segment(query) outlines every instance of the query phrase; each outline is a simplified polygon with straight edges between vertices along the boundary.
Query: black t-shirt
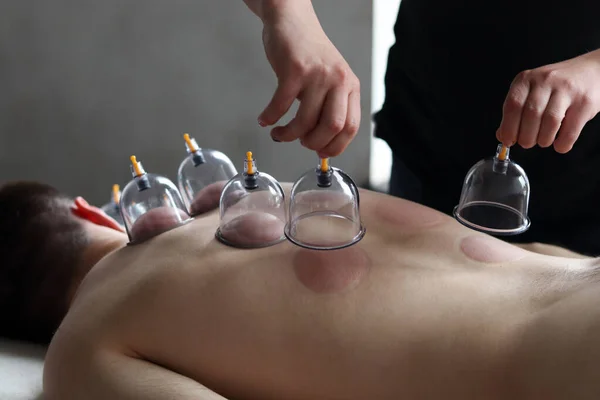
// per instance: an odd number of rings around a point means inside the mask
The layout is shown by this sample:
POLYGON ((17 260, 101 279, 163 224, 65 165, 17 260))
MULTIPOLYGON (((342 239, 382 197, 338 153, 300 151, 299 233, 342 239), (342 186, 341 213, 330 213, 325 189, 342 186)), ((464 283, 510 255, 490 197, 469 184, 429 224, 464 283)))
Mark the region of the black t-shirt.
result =
MULTIPOLYGON (((600 1, 592 0, 402 0, 395 29, 396 42, 390 50, 386 80, 386 97, 383 109, 375 115, 377 136, 387 141, 392 149, 428 188, 434 188, 442 209, 447 212, 458 202, 463 179, 469 168, 480 159, 494 155, 498 143, 495 134, 502 117, 502 105, 514 77, 521 71, 569 59, 600 47, 600 1)), ((517 145, 511 149, 511 158, 525 169, 531 184, 530 213, 532 223, 551 224, 555 221, 600 220, 600 117, 587 124, 572 151, 564 155, 556 153, 553 148, 524 150, 517 145)))

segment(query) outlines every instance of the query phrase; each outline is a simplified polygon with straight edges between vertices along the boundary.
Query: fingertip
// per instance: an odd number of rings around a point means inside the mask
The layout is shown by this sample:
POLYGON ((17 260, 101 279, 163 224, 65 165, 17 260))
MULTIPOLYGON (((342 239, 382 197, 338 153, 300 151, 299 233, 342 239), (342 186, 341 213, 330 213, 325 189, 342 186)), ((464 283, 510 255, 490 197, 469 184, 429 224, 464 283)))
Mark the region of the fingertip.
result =
POLYGON ((323 158, 331 158, 339 156, 343 153, 347 146, 347 143, 335 139, 330 143, 323 149, 318 152, 319 156, 323 158))
POLYGON ((507 147, 510 147, 516 144, 517 142, 516 138, 512 137, 512 135, 506 135, 503 130, 499 129, 496 134, 496 137, 499 142, 503 145, 507 147))
POLYGON ((563 143, 559 141, 555 141, 553 146, 555 151, 560 154, 565 154, 569 152, 572 149, 573 145, 571 144, 563 143))
POLYGON ((287 132, 286 126, 277 126, 272 129, 270 135, 273 141, 278 142, 286 142, 295 140, 295 138, 290 138, 287 132))
POLYGON ((285 129, 285 126, 276 126, 278 127, 274 127, 271 131, 271 136, 273 137, 277 137, 284 133, 285 129))
POLYGON ((338 154, 334 154, 334 152, 332 152, 328 142, 328 144, 327 145, 320 149, 316 151, 316 155, 317 154, 319 158, 332 158, 336 156, 338 154))
POLYGON ((497 132, 496 134, 496 138, 498 142, 507 147, 510 147, 515 144, 515 140, 514 142, 513 140, 504 138, 502 134, 497 132))
POLYGON ((331 158, 340 156, 342 154, 346 147, 340 147, 330 151, 328 158, 329 157, 331 158))
POLYGON ((277 117, 276 113, 268 107, 260 114, 257 120, 258 124, 262 127, 267 127, 272 125, 276 123, 279 119, 279 117, 277 117))
POLYGON ((537 145, 541 148, 547 148, 551 146, 552 144, 552 142, 546 139, 538 139, 537 145))
POLYGON ((534 142, 527 142, 523 141, 525 142, 519 143, 522 148, 528 150, 534 147, 537 144, 534 142))
POLYGON ((287 110, 283 110, 277 101, 273 100, 263 111, 259 116, 257 120, 258 124, 262 127, 266 127, 271 126, 277 123, 283 116, 287 110))

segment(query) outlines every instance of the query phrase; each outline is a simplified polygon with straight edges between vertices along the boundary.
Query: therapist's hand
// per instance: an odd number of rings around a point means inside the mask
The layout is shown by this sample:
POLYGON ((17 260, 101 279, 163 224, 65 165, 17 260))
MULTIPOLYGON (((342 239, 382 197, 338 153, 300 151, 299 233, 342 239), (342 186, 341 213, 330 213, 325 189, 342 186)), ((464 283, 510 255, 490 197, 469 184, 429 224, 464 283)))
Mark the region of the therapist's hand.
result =
POLYGON ((565 153, 571 150, 585 124, 600 111, 600 51, 594 51, 584 55, 565 61, 521 72, 512 83, 503 107, 503 118, 497 133, 497 139, 507 146, 517 143, 527 149, 535 146, 546 147, 553 145, 555 150, 560 153, 565 153))
POLYGON ((284 116, 297 98, 300 102, 297 113, 287 125, 274 127, 270 132, 274 141, 289 142, 299 139, 302 145, 317 152, 321 157, 333 157, 342 153, 358 132, 361 117, 359 81, 345 60, 325 34, 320 24, 309 0, 270 1, 270 6, 263 5, 261 17, 264 23, 263 40, 266 55, 278 79, 278 85, 270 102, 258 118, 259 124, 266 126, 274 125, 284 116))

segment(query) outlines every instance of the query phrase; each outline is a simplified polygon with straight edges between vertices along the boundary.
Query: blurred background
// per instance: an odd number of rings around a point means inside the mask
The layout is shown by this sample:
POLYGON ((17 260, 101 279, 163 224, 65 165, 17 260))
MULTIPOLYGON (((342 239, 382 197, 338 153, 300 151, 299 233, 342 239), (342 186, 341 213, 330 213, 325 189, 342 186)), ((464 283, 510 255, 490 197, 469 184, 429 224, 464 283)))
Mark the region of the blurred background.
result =
MULTIPOLYGON (((268 131, 257 124, 257 117, 270 99, 276 86, 276 79, 265 57, 261 39, 261 23, 241 1, 157 0, 136 1, 132 0, 1 0, 0 5, 0 184, 10 180, 25 179, 47 182, 73 196, 80 195, 97 204, 108 202, 112 183, 124 185, 130 180, 129 156, 135 154, 148 172, 158 173, 175 180, 178 166, 186 153, 181 134, 188 132, 203 147, 221 150, 231 158, 239 170, 246 150, 253 151, 260 169, 275 176, 280 181, 293 181, 307 169, 316 166, 317 156, 296 143, 274 143, 268 131)), ((313 0, 314 7, 327 34, 349 63, 361 81, 363 117, 359 134, 345 153, 331 162, 351 175, 359 186, 386 191, 391 158, 387 144, 372 138, 371 114, 383 103, 383 79, 388 50, 393 41, 393 25, 400 0, 313 0)))

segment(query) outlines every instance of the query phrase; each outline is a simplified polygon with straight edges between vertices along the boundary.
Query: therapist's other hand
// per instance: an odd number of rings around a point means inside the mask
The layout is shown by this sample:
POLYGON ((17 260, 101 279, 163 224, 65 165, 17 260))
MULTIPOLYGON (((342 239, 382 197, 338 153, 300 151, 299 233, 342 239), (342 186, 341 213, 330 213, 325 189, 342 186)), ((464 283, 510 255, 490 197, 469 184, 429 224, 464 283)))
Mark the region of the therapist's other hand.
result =
POLYGON ((341 154, 357 134, 361 117, 359 80, 343 57, 327 37, 320 24, 309 0, 279 1, 277 7, 272 7, 270 12, 263 11, 263 43, 267 57, 278 79, 278 86, 269 104, 260 115, 258 119, 261 126, 270 126, 276 124, 288 111, 296 99, 301 102, 295 117, 286 125, 274 127, 270 133, 274 141, 290 142, 298 139, 307 148, 315 151, 322 157, 333 157, 341 154))
POLYGON ((496 135, 498 140, 508 146, 516 143, 527 149, 535 146, 546 147, 553 145, 555 150, 560 153, 565 153, 571 150, 585 124, 600 111, 600 51, 594 51, 578 57, 561 62, 521 72, 512 83, 503 107, 503 118, 496 135))

